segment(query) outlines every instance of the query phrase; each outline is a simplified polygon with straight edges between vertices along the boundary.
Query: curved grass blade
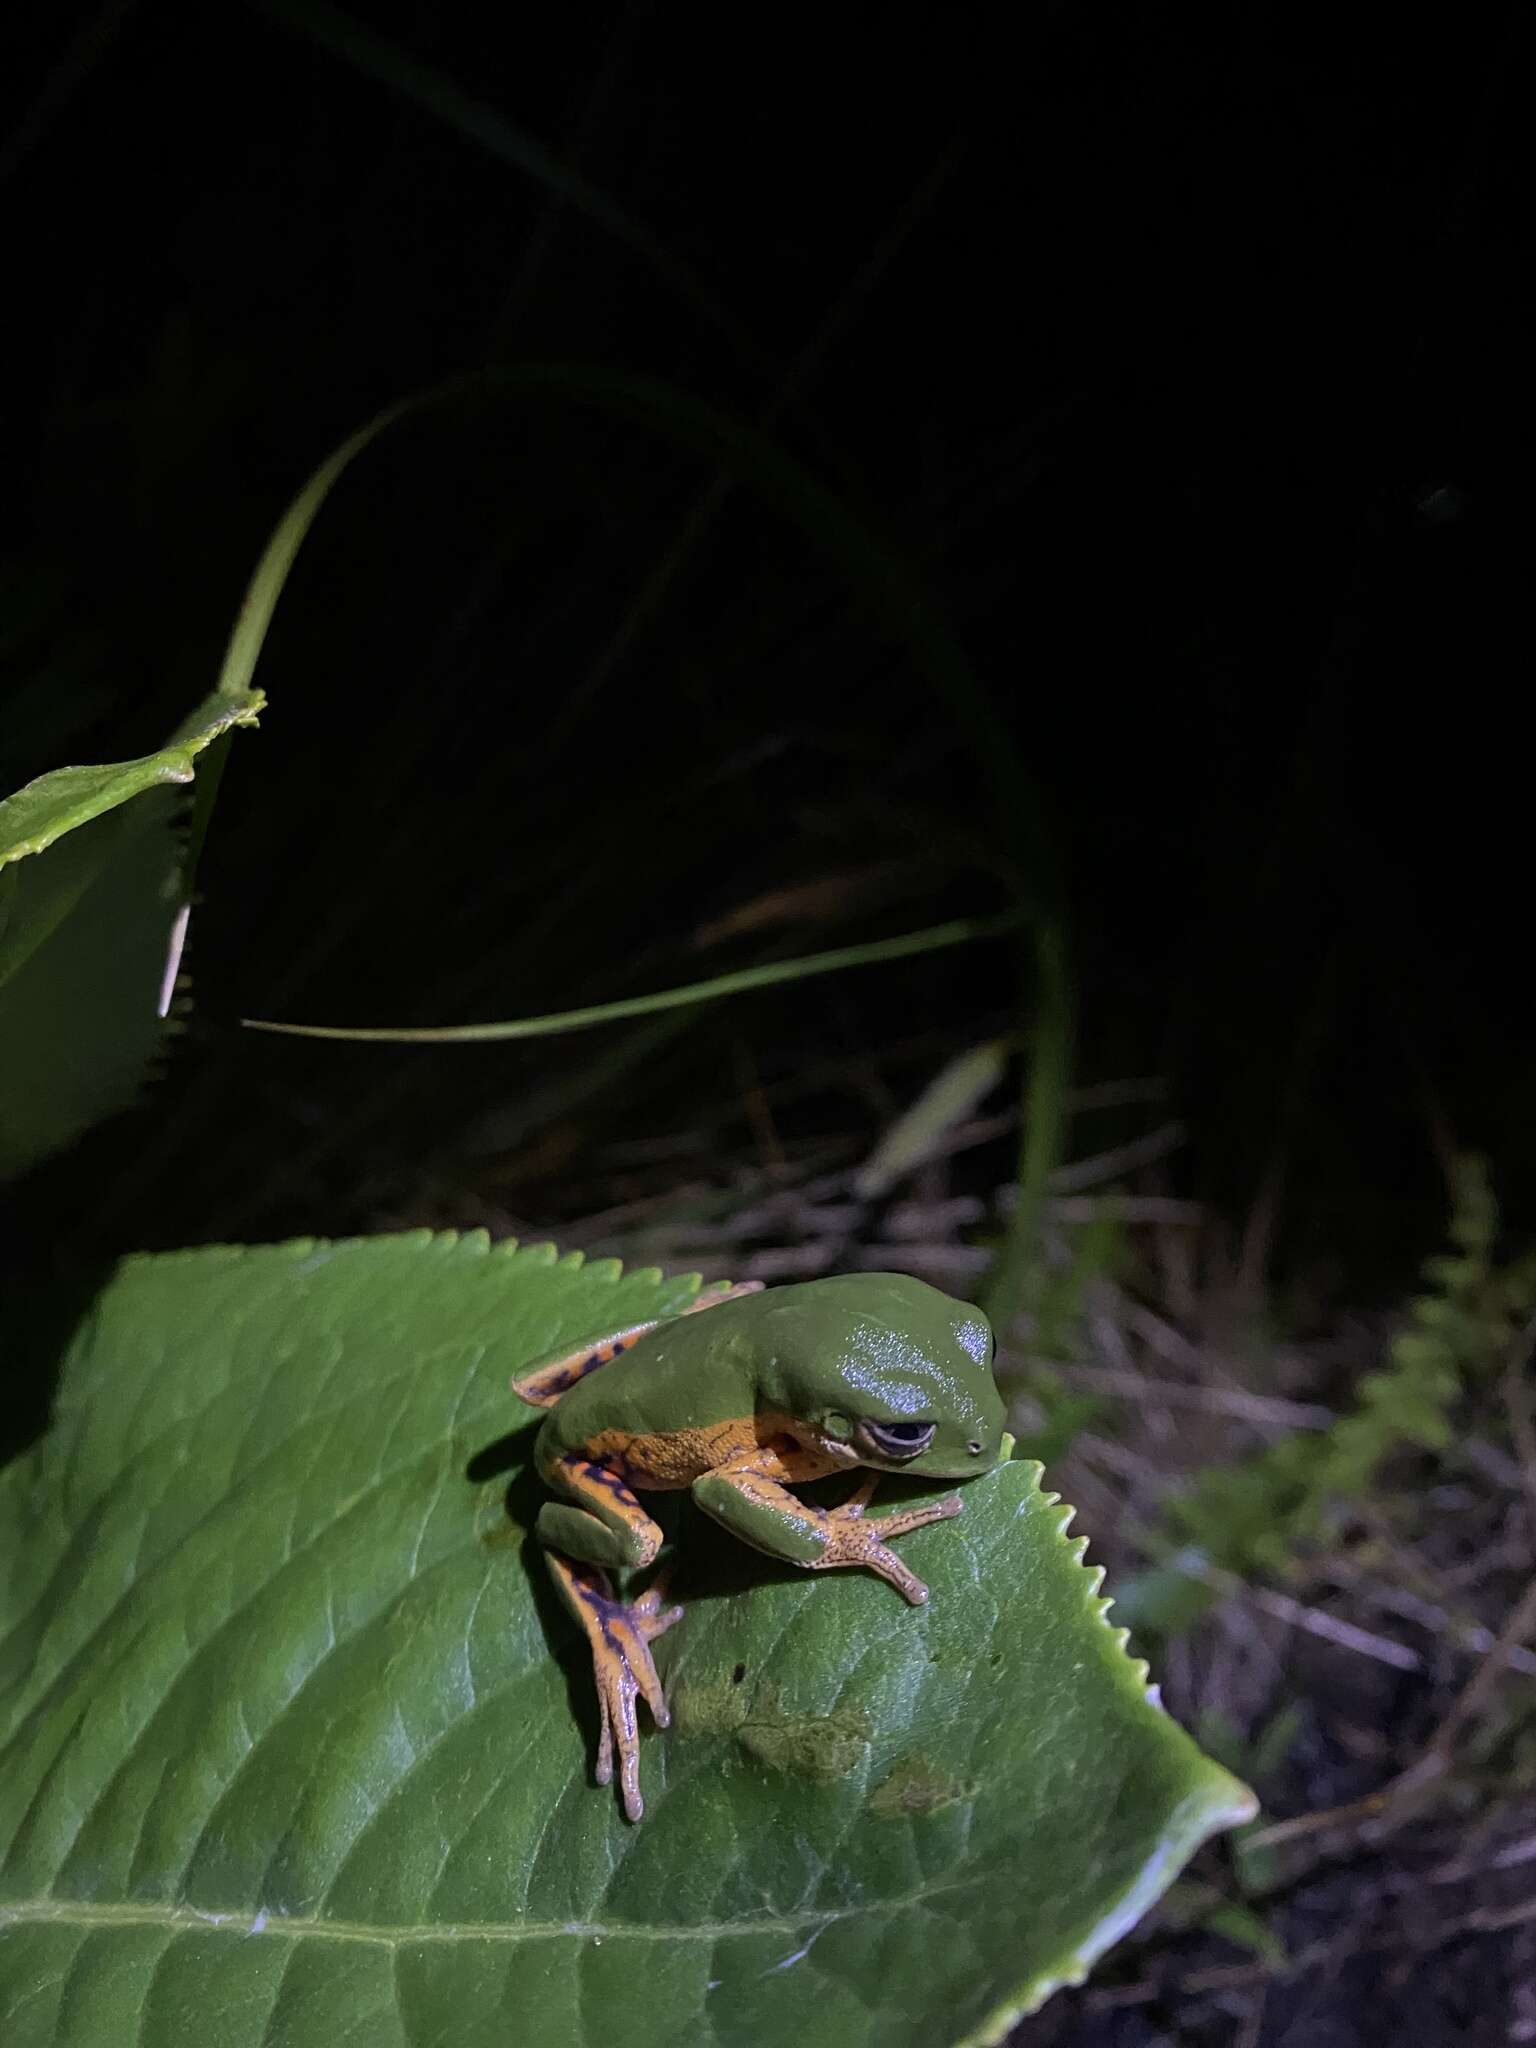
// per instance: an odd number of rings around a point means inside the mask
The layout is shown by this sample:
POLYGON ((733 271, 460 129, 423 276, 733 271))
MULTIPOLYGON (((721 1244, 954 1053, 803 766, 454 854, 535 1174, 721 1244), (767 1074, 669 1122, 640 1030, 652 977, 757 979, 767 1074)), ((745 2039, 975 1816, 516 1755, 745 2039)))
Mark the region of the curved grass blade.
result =
POLYGON ((242 1019, 246 1028, 284 1035, 355 1042, 460 1044, 540 1038, 574 1032, 615 1021, 702 1004, 749 991, 1000 936, 1017 928, 1021 920, 1017 912, 986 919, 960 920, 895 937, 743 969, 676 988, 564 1012, 509 1021, 434 1027, 343 1027, 242 1019))
MULTIPOLYGON (((1024 1068, 1017 1201, 984 1299, 993 1321, 1007 1329, 1026 1300, 1037 1265, 1038 1225, 1049 1177, 1062 1151, 1072 1062, 1074 1012, 1065 889, 1042 795, 1019 759, 1010 730, 949 627, 906 562, 824 484, 770 437, 711 405, 655 380, 619 372, 561 364, 532 364, 464 376, 403 399, 376 417, 323 464, 293 510, 316 493, 293 548, 340 471, 386 426, 410 413, 475 394, 554 395, 656 428, 754 486, 842 568, 965 731, 989 802, 999 823, 1006 879, 1032 936, 1021 961, 1033 1023, 1024 1068)), ((518 1035, 534 1035, 535 1020, 522 1020, 518 1035)), ((690 998, 674 990, 668 996, 679 1005, 690 998)), ((603 1005, 607 1015, 627 1014, 603 1005)))

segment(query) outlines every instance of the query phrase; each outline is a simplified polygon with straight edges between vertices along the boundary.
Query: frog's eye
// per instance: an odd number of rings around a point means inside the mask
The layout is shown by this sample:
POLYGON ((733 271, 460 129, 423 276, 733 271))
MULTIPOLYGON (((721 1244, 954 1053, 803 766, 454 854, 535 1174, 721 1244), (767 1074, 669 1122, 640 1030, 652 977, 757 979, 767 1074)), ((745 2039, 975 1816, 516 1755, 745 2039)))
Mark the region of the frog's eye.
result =
POLYGON ((863 1419, 858 1426, 858 1434, 867 1448, 886 1458, 894 1460, 907 1460, 921 1455, 932 1444, 938 1426, 930 1422, 880 1422, 863 1419))

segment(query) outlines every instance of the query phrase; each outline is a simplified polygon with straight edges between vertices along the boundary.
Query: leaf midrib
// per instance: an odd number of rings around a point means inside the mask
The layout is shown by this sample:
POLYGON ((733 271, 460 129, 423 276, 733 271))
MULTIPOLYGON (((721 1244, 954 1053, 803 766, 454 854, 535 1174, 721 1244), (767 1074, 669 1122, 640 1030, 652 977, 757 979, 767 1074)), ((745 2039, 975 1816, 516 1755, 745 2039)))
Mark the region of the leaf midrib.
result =
POLYGON ((872 1915, 904 1911, 945 1893, 975 1889, 986 1877, 973 1873, 963 1879, 940 1880, 897 1897, 866 1901, 851 1907, 752 1916, 732 1921, 684 1923, 566 1921, 390 1924, 321 1919, 241 1908, 226 1911, 152 1902, 101 1903, 49 1898, 0 1902, 0 1930, 23 1925, 49 1925, 92 1929, 157 1928, 172 1933, 221 1933, 253 1938, 310 1939, 397 1948, 479 1942, 514 1944, 525 1941, 566 1938, 657 1941, 716 1941, 772 1934, 795 1935, 872 1915))

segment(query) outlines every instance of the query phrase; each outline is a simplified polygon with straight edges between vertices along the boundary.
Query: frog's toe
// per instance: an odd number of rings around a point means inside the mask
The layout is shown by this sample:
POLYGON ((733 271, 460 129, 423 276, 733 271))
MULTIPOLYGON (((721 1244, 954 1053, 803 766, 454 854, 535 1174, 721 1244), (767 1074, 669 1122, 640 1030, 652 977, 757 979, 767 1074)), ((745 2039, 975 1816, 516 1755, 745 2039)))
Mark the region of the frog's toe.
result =
POLYGON ((936 1521, 953 1518, 962 1512, 963 1504, 959 1496, 953 1494, 936 1501, 920 1501, 868 1520, 867 1525, 881 1540, 888 1540, 936 1521))
POLYGON ((595 1782, 602 1787, 612 1782, 614 1745, 612 1718, 604 1689, 599 1685, 598 1692, 600 1723, 599 1745, 594 1770, 595 1782))
POLYGON ((926 1604, 929 1589, 888 1545, 897 1537, 934 1522, 949 1519, 961 1512, 962 1504, 957 1494, 935 1501, 918 1501, 878 1516, 866 1513, 872 1482, 865 1481, 847 1503, 826 1513, 827 1546, 823 1556, 811 1565, 812 1570, 859 1564, 875 1572, 913 1605, 926 1604))
MULTIPOLYGON (((640 1759, 636 1699, 643 1696, 658 1729, 671 1725, 668 1704, 644 1635, 626 1613, 615 1628, 620 1654, 604 1670, 599 1686, 605 1728, 611 1731, 608 1776, 599 1775, 599 1782, 610 1782, 612 1745, 616 1741, 621 1792, 627 1818, 637 1822, 645 1811, 639 1783, 640 1759)), ((599 1764, 604 1755, 600 1746, 599 1764)))
POLYGON ((928 1586, 892 1551, 880 1545, 872 1549, 866 1560, 871 1569, 903 1595, 906 1600, 914 1606, 926 1604, 929 1597, 928 1586))
POLYGON ((663 1605, 671 1576, 670 1568, 664 1568, 655 1578, 645 1594, 627 1604, 623 1611, 647 1643, 655 1640, 683 1616, 684 1610, 681 1605, 663 1605))
MULTIPOLYGON (((641 1674, 634 1669, 625 1650, 613 1641, 602 1654, 595 1651, 594 1661, 600 1718, 600 1734, 594 1777, 600 1786, 612 1783, 616 1754, 621 1793, 627 1819, 638 1822, 645 1810, 639 1780, 639 1730, 635 1701, 643 1692, 659 1725, 666 1725, 666 1708, 653 1667, 641 1674), (655 1712, 659 1700, 662 1712, 655 1712)), ((645 1666, 650 1666, 649 1656, 641 1644, 645 1666)))
POLYGON ((644 1804, 639 1785, 639 1744, 635 1707, 636 1687, 627 1669, 613 1674, 599 1673, 598 1691, 601 1728, 594 1777, 604 1787, 612 1782, 617 1749, 621 1793, 626 1816, 631 1822, 643 1818, 644 1804))
POLYGON ((614 1625, 624 1663, 632 1684, 645 1699, 658 1726, 668 1726, 669 1714, 664 1692, 649 1649, 650 1636, 661 1629, 649 1630, 640 1622, 621 1610, 621 1616, 614 1625))
POLYGON ((851 1495, 833 1511, 836 1516, 855 1520, 863 1516, 878 1484, 880 1474, 872 1471, 851 1495))

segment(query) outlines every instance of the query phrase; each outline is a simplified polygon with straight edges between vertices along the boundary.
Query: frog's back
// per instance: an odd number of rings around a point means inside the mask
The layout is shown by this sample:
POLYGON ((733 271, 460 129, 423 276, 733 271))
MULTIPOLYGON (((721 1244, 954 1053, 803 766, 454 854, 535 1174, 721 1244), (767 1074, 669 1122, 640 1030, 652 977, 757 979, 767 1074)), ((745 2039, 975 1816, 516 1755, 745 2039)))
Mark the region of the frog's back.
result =
POLYGON ((562 1395, 541 1432, 539 1457, 545 1464, 612 1431, 641 1435, 708 1429, 765 1411, 805 1414, 809 1397, 839 1389, 845 1366, 867 1385, 883 1373, 953 1351, 957 1343, 976 1361, 991 1339, 977 1313, 907 1275, 873 1273, 830 1277, 757 1293, 666 1322, 640 1339, 628 1353, 584 1378, 562 1395))
POLYGON ((677 1318, 647 1333, 627 1353, 576 1383, 553 1407, 539 1435, 539 1460, 545 1465, 611 1431, 638 1436, 709 1428, 751 1414, 759 1405, 756 1366, 759 1350, 753 1310, 772 1296, 754 1295, 701 1313, 677 1318))

